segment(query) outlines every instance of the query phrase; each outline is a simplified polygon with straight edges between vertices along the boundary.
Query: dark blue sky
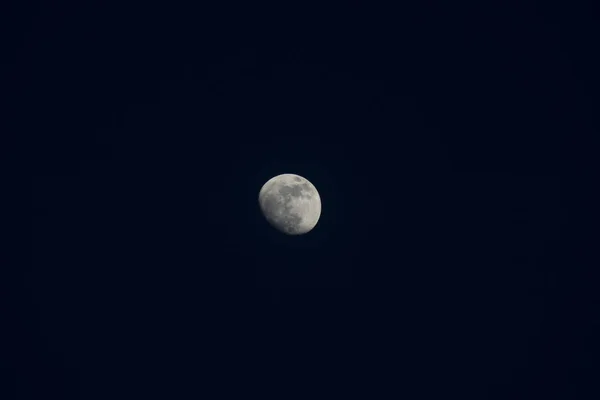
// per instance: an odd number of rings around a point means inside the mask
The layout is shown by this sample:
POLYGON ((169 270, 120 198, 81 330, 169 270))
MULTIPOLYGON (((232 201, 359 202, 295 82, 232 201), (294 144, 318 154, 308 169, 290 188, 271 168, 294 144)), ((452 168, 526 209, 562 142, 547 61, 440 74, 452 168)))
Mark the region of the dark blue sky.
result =
POLYGON ((592 77, 596 60, 586 50, 594 32, 592 8, 560 10, 549 5, 448 5, 431 3, 384 10, 365 10, 355 4, 336 9, 232 7, 226 10, 163 6, 41 6, 18 15, 14 46, 7 49, 13 74, 15 131, 35 135, 32 194, 32 264, 18 275, 10 318, 16 328, 9 340, 14 398, 102 399, 111 398, 211 398, 217 392, 233 396, 317 394, 335 398, 363 392, 362 397, 515 399, 584 398, 592 379, 589 347, 594 326, 586 230, 575 227, 582 219, 586 192, 577 186, 589 178, 589 144, 584 137, 593 133, 598 80, 592 77), (324 207, 319 225, 304 237, 286 237, 271 228, 259 213, 257 198, 261 185, 279 173, 296 173, 309 179, 320 192, 324 207))

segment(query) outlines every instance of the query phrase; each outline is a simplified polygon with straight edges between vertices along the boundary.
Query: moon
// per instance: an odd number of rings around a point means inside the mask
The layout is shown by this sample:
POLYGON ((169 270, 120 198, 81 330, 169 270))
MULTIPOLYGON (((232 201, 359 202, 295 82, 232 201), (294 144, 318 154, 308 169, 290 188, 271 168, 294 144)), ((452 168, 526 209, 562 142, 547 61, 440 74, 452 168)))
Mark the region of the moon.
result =
POLYGON ((273 177, 263 185, 259 193, 258 199, 261 211, 268 222, 276 229, 288 235, 299 235, 307 233, 315 227, 320 217, 321 211, 321 201, 319 193, 311 182, 299 175, 286 173, 273 177))

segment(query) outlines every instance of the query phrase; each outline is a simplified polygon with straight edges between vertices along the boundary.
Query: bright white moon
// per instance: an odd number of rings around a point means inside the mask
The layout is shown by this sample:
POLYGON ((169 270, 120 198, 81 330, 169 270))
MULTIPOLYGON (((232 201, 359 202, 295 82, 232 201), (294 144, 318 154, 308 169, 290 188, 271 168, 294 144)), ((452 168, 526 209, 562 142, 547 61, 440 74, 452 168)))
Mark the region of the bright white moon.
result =
POLYGON ((321 200, 318 192, 311 182, 301 176, 293 174, 282 174, 272 178, 264 184, 259 193, 259 203, 262 213, 270 224, 280 231, 290 235, 298 235, 307 233, 315 227, 320 217, 321 211, 321 200))

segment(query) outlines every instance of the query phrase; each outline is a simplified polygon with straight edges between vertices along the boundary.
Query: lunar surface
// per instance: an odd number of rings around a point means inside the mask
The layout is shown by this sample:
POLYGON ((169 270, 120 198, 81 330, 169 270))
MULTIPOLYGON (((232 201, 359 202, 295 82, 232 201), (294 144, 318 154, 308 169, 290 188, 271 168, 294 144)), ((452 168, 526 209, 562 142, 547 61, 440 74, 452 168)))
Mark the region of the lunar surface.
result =
POLYGON ((280 231, 290 235, 298 235, 307 233, 315 227, 320 217, 321 211, 321 200, 318 192, 311 182, 300 176, 293 174, 282 174, 272 178, 264 184, 259 193, 259 203, 262 213, 270 224, 280 231))

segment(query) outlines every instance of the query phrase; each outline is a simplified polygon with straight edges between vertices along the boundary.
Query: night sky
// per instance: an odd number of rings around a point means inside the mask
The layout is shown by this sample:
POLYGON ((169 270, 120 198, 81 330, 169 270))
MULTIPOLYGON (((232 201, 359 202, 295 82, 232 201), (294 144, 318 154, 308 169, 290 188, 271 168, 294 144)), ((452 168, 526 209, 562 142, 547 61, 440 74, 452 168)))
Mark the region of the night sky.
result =
POLYGON ((311 7, 305 4, 204 6, 141 3, 137 6, 96 4, 60 6, 51 2, 16 11, 10 25, 11 44, 2 51, 8 60, 14 132, 30 140, 31 235, 27 267, 16 269, 9 293, 6 345, 7 399, 133 399, 300 398, 499 399, 587 399, 594 379, 592 346, 598 323, 590 258, 591 230, 585 210, 591 179, 592 136, 597 130, 598 59, 591 50, 598 30, 592 7, 557 8, 548 3, 428 2, 371 10, 357 4, 311 7), (269 178, 282 173, 296 173, 312 181, 322 197, 322 216, 314 230, 303 236, 285 236, 271 227, 259 212, 258 191, 269 178))

